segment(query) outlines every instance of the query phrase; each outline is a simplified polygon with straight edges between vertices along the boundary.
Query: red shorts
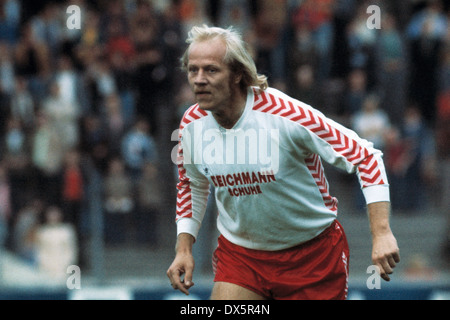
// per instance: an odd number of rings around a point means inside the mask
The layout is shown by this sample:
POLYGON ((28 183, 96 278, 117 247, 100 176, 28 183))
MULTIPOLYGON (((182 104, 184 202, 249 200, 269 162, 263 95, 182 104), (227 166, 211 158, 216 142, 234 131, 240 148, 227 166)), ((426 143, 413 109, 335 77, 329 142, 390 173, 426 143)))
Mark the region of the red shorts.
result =
POLYGON ((213 255, 213 267, 215 275, 214 281, 232 283, 248 289, 268 299, 305 300, 317 300, 346 299, 348 291, 348 270, 349 250, 345 234, 341 225, 335 220, 332 225, 315 238, 305 243, 288 249, 277 251, 267 251, 248 249, 231 243, 221 235, 218 240, 218 246, 213 255))

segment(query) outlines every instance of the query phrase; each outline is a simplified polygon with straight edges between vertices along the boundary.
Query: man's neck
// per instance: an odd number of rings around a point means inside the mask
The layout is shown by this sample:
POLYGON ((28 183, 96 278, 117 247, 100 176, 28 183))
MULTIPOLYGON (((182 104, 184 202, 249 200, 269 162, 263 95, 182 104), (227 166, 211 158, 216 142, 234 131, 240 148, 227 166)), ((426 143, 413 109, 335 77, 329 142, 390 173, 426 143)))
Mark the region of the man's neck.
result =
POLYGON ((242 115, 245 109, 247 100, 247 96, 246 92, 238 91, 235 96, 234 100, 230 101, 230 106, 222 112, 213 112, 213 116, 217 122, 220 126, 226 129, 230 129, 234 127, 234 126, 238 121, 242 115))

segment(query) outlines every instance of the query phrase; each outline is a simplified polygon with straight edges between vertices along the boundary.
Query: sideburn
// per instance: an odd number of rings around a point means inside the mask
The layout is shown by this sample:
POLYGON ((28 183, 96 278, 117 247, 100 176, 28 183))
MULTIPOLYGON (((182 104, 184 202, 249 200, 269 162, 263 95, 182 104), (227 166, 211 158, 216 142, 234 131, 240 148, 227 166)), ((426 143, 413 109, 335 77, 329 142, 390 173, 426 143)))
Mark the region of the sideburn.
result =
POLYGON ((243 71, 244 69, 243 65, 242 64, 238 62, 234 62, 229 65, 232 76, 231 77, 232 81, 238 77, 240 78, 239 84, 241 92, 242 93, 246 95, 247 91, 247 88, 251 85, 252 81, 251 77, 243 71))
POLYGON ((229 79, 229 81, 228 85, 231 93, 235 96, 239 93, 235 91, 237 90, 235 89, 238 88, 240 92, 239 92, 241 94, 246 96, 247 94, 247 87, 244 83, 242 73, 237 73, 232 71, 232 73, 229 79), (238 86, 236 83, 237 78, 241 78, 239 80, 238 86))

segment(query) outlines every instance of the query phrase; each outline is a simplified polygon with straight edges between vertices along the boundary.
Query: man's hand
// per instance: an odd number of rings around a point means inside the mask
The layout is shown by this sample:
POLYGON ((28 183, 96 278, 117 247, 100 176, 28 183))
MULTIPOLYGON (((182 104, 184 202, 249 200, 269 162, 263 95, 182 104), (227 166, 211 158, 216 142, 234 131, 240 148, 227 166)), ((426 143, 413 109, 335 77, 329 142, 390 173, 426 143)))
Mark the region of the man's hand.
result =
POLYGON ((400 262, 399 248, 398 248, 396 240, 391 231, 386 234, 374 236, 373 239, 372 260, 374 264, 379 268, 380 272, 380 276, 386 281, 390 281, 389 274, 392 274, 396 264, 400 262))
POLYGON ((380 275, 385 281, 390 281, 389 274, 392 274, 396 264, 400 262, 400 256, 397 242, 390 228, 389 224, 390 206, 389 202, 376 202, 368 205, 368 209, 372 238, 372 262, 380 269, 380 275))
POLYGON ((189 290, 194 284, 192 281, 193 276, 194 264, 194 259, 192 253, 192 246, 194 239, 191 235, 187 234, 180 234, 177 240, 176 253, 175 259, 167 271, 167 276, 169 277, 171 285, 175 290, 179 290, 185 294, 189 296, 189 290), (184 278, 182 279, 183 274, 184 278))

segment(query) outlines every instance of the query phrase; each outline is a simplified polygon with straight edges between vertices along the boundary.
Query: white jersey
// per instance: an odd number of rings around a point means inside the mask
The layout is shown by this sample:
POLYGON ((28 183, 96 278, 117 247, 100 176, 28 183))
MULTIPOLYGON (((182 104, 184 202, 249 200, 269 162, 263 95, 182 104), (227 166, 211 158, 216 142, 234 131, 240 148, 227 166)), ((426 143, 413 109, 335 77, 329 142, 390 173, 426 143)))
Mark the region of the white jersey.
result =
POLYGON ((177 203, 177 233, 188 233, 196 237, 205 213, 210 184, 215 187, 215 196, 218 209, 217 226, 222 235, 231 242, 247 248, 272 251, 285 249, 307 241, 318 235, 336 219, 338 208, 338 200, 330 195, 329 188, 323 169, 322 160, 348 172, 357 174, 367 203, 389 200, 389 189, 381 152, 373 148, 373 144, 361 138, 354 132, 327 118, 319 111, 272 88, 263 91, 255 88, 249 88, 244 112, 232 129, 225 129, 220 126, 209 111, 205 111, 194 105, 187 110, 181 122, 179 134, 178 164, 179 176, 177 203))

